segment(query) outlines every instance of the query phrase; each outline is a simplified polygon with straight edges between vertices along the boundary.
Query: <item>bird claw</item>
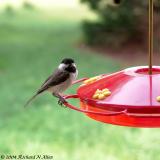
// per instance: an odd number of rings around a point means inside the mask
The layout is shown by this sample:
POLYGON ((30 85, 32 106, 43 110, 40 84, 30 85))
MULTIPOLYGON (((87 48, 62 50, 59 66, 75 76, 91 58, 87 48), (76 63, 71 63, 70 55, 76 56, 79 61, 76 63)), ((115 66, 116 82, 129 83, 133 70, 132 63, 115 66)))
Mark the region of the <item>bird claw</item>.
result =
POLYGON ((59 98, 58 103, 59 105, 65 107, 64 104, 64 103, 68 102, 63 98, 59 98))

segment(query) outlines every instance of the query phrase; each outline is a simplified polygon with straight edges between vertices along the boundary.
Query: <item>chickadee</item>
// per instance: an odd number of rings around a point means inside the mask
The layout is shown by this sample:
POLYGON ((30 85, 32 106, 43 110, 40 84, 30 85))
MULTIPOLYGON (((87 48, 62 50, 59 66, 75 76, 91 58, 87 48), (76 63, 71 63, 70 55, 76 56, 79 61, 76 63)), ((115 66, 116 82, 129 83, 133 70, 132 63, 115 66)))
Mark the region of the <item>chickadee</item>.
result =
POLYGON ((58 104, 63 105, 66 101, 61 94, 63 92, 70 86, 72 85, 73 81, 75 81, 77 77, 78 73, 78 71, 75 64, 73 59, 69 58, 64 58, 58 67, 53 73, 52 75, 48 77, 44 83, 43 83, 41 87, 34 96, 30 99, 29 100, 25 105, 26 106, 36 97, 40 94, 46 91, 48 91, 52 93, 52 95, 58 98, 59 98, 58 104))

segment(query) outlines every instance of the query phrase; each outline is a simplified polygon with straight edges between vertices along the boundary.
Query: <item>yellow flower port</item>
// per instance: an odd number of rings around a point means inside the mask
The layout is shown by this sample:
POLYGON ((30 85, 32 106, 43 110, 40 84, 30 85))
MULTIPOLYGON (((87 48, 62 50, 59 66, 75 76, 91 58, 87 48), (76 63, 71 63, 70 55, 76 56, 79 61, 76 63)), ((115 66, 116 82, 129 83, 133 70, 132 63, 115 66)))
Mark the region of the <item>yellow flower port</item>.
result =
POLYGON ((107 88, 106 88, 102 90, 97 89, 93 96, 94 99, 97 99, 102 100, 111 95, 111 91, 107 88))

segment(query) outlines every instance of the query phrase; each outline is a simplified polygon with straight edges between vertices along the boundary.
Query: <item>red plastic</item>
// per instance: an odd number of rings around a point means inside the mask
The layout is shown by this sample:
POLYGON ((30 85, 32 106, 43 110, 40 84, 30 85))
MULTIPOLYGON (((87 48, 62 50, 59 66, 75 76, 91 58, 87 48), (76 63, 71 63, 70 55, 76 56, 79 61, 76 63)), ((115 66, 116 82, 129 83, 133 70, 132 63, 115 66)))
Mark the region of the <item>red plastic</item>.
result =
POLYGON ((144 66, 136 67, 126 69, 122 71, 109 75, 105 75, 100 79, 90 84, 80 86, 77 91, 77 95, 72 97, 72 96, 65 98, 79 98, 81 108, 76 108, 68 103, 64 104, 72 109, 80 111, 86 113, 90 117, 94 119, 102 122, 114 124, 119 125, 135 127, 160 127, 160 103, 156 99, 157 96, 160 96, 160 66, 153 66, 152 70, 153 74, 151 75, 148 74, 148 67, 144 66), (92 98, 93 95, 97 89, 103 89, 108 88, 112 94, 108 97, 103 100, 96 100, 92 98))

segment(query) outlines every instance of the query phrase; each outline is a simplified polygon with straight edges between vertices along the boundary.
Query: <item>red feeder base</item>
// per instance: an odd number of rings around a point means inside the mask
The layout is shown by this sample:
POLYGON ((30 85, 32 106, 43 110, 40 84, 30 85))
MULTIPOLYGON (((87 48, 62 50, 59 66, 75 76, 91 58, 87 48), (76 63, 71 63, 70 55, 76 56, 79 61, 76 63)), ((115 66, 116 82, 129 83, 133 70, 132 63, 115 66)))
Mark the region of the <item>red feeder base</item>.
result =
POLYGON ((160 96, 160 67, 155 65, 152 69, 153 74, 151 75, 148 74, 148 67, 141 66, 137 67, 129 68, 124 70, 113 74, 107 75, 103 75, 97 80, 91 83, 85 84, 80 86, 77 91, 77 95, 66 96, 66 99, 71 98, 77 98, 80 100, 80 104, 81 108, 77 108, 72 105, 66 102, 65 105, 75 110, 86 113, 87 116, 101 122, 113 124, 118 125, 134 127, 160 127, 160 102, 157 101, 157 97, 160 96), (111 91, 111 95, 102 100, 92 98, 97 89, 102 90, 106 88, 111 91))

